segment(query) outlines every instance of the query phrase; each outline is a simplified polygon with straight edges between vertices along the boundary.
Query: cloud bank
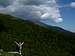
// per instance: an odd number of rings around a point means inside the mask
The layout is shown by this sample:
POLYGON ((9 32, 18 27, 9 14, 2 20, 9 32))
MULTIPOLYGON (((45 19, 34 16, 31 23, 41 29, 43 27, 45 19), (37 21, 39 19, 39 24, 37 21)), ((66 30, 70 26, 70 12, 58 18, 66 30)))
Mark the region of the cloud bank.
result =
MULTIPOLYGON (((63 20, 60 14, 59 8, 57 8, 58 4, 57 6, 56 0, 7 0, 8 4, 7 2, 7 6, 0 5, 0 13, 3 13, 10 14, 24 18, 27 18, 31 20, 38 20, 51 19, 55 22, 58 23, 58 22, 62 22, 63 20)), ((5 1, 5 3, 6 3, 6 2, 5 1)))
POLYGON ((75 2, 71 2, 70 5, 70 7, 75 8, 75 2))

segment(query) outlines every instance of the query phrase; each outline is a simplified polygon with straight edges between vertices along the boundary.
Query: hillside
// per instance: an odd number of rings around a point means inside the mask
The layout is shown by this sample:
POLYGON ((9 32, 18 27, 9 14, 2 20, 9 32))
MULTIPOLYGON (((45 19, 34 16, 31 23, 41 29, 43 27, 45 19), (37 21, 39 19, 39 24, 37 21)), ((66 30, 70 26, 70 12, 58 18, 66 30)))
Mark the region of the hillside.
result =
POLYGON ((15 51, 17 50, 16 45, 14 42, 15 41, 19 42, 20 40, 21 42, 24 41, 23 50, 22 49, 23 56, 75 56, 75 34, 70 32, 64 31, 66 32, 56 30, 59 29, 51 26, 49 27, 44 27, 33 23, 33 22, 25 20, 27 21, 25 21, 18 18, 7 15, 4 15, 0 14, 0 49, 3 49, 5 51, 15 51))

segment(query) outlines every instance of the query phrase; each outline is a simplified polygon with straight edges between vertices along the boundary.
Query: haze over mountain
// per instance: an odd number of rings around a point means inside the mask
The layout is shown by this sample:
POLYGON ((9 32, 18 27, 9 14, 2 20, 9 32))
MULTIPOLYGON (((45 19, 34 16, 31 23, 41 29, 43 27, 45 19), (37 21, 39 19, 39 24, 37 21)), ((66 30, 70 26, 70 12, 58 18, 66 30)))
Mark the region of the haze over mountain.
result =
POLYGON ((30 21, 26 20, 22 20, 18 18, 8 15, 6 15, 0 14, 0 49, 2 49, 7 52, 8 51, 18 51, 14 42, 15 41, 19 42, 20 41, 22 42, 23 41, 25 42, 23 46, 22 55, 25 56, 74 56, 75 54, 75 33, 70 32, 58 27, 50 26, 46 25, 42 23, 36 24, 30 21))

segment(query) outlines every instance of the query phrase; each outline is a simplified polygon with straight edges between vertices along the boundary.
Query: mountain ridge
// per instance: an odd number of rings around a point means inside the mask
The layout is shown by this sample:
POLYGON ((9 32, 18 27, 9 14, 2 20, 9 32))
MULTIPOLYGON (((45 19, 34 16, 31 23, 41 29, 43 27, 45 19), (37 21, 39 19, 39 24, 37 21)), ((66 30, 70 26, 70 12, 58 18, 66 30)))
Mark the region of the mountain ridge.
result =
MULTIPOLYGON (((19 18, 14 20, 19 20, 23 22, 27 22, 25 21, 29 22, 40 25, 40 26, 48 28, 54 28, 59 31, 70 32, 71 33, 75 33, 75 32, 72 32, 68 30, 66 30, 62 28, 61 27, 48 25, 44 23, 37 20, 32 21, 34 20, 24 20, 18 17, 16 18, 19 18)), ((17 17, 15 16, 14 16, 7 14, 0 14, 1 15, 9 16, 13 17, 17 17)))

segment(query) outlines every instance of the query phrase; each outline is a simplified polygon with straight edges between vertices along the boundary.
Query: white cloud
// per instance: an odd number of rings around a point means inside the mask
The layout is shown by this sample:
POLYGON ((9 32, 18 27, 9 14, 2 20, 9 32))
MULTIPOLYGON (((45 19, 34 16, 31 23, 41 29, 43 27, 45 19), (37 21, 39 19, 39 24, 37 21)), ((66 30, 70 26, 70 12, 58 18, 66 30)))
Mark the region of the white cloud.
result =
POLYGON ((41 16, 42 19, 47 19, 45 18, 49 17, 49 13, 45 13, 42 15, 41 16))
POLYGON ((25 18, 36 20, 36 19, 40 20, 40 19, 44 20, 42 19, 51 19, 57 23, 60 22, 62 22, 63 18, 62 20, 59 9, 56 7, 58 6, 55 0, 8 0, 10 5, 8 5, 8 6, 4 8, 5 7, 0 7, 0 12, 3 13, 1 12, 5 13, 3 12, 11 14, 25 18))
POLYGON ((75 8, 75 2, 71 2, 70 5, 72 8, 75 8))
POLYGON ((61 22, 64 20, 61 18, 59 18, 55 20, 56 23, 61 22))

